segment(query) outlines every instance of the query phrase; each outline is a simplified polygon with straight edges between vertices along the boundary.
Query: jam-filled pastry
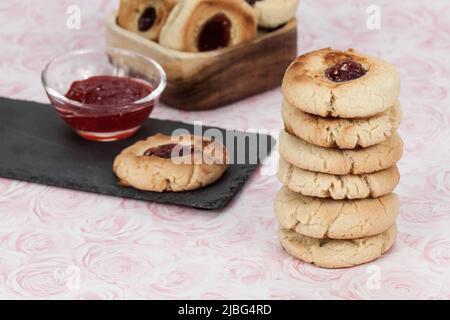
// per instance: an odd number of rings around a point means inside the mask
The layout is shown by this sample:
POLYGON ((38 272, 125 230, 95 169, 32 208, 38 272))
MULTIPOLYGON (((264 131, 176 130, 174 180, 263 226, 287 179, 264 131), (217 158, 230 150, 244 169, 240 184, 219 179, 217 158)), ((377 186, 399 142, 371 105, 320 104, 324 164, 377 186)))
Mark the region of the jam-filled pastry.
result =
POLYGON ((341 51, 330 48, 327 48, 308 53, 299 57, 290 65, 285 74, 282 86, 282 90, 285 100, 291 105, 307 113, 323 117, 358 118, 370 117, 385 111, 397 104, 400 92, 400 82, 399 75, 394 66, 386 61, 359 53, 352 49, 341 51))
POLYGON ((113 170, 119 179, 122 186, 135 188, 141 190, 159 192, 169 191, 178 192, 198 189, 216 182, 223 174, 227 170, 228 160, 226 147, 218 141, 207 138, 190 135, 168 136, 161 134, 156 134, 125 149, 114 159, 113 170))
POLYGON ((257 29, 256 17, 250 5, 244 1, 240 0, 185 0, 179 2, 172 11, 160 34, 160 44, 169 48, 181 51, 194 52, 200 52, 213 50, 239 44, 250 40, 255 37, 257 29))
POLYGON ((244 0, 253 6, 258 20, 258 25, 263 28, 269 29, 273 29, 278 27, 286 23, 290 20, 295 17, 299 1, 300 0, 244 0))
POLYGON ((161 29, 166 21, 177 0, 121 0, 117 21, 120 26, 126 29, 139 34, 151 40, 158 40, 161 29))

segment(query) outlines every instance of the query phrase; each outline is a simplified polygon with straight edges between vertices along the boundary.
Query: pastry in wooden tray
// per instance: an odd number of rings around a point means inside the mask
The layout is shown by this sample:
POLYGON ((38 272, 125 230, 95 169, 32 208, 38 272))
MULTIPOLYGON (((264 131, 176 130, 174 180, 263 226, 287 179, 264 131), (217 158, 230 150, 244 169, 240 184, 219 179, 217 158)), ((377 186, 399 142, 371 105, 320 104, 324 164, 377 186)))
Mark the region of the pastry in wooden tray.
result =
MULTIPOLYGON (((136 30, 140 17, 133 17, 134 25, 128 27, 118 19, 123 13, 112 13, 107 20, 107 42, 109 46, 129 49, 153 58, 160 63, 167 73, 168 81, 167 88, 162 97, 162 101, 173 107, 188 110, 205 110, 219 107, 274 88, 279 86, 287 67, 297 54, 297 23, 294 14, 299 1, 288 1, 294 9, 283 15, 281 4, 286 0, 245 1, 241 0, 184 0, 178 2, 173 8, 157 36, 149 37, 136 30), (278 8, 270 14, 267 8, 278 8)), ((143 13, 148 9, 140 9, 143 13)))

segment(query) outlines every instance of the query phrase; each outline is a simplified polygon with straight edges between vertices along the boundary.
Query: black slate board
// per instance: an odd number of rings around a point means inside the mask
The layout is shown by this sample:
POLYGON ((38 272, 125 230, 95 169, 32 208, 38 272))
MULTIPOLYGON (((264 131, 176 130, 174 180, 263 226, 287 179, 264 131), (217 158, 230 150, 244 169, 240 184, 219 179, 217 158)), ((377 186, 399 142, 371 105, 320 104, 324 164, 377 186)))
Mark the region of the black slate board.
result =
MULTIPOLYGON (((249 164, 248 159, 242 164, 231 164, 227 172, 217 183, 199 190, 177 193, 164 193, 144 192, 131 188, 120 187, 112 169, 113 158, 123 149, 137 141, 159 132, 171 135, 174 129, 183 128, 193 132, 195 126, 185 123, 154 119, 149 119, 136 135, 124 141, 105 143, 91 142, 80 138, 68 128, 50 105, 0 98, 0 176, 6 178, 20 180, 47 185, 127 198, 206 209, 219 209, 224 207, 242 187, 249 176, 256 168, 258 164, 249 164)), ((258 153, 258 146, 246 140, 245 147, 248 155, 258 153)), ((257 135, 257 139, 267 139, 269 153, 276 141, 271 137, 266 135, 257 135)), ((236 132, 237 135, 255 135, 247 133, 236 132)), ((225 136, 225 130, 218 128, 225 136)), ((204 131, 210 127, 203 127, 204 131)))

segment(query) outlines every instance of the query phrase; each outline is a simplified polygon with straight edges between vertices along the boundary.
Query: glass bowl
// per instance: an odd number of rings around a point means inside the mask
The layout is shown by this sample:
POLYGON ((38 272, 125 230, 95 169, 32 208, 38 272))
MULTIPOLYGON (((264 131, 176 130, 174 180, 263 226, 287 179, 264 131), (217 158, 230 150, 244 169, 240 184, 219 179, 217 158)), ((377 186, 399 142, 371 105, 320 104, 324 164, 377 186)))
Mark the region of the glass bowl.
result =
POLYGON ((166 86, 166 75, 161 66, 153 60, 140 54, 127 50, 115 48, 108 48, 100 50, 80 50, 63 54, 52 59, 42 72, 42 82, 50 101, 61 117, 77 134, 86 139, 97 141, 114 141, 124 139, 134 134, 148 118, 166 86), (66 97, 71 85, 76 81, 85 80, 95 76, 110 76, 132 78, 128 80, 143 82, 153 90, 148 95, 136 101, 129 103, 113 103, 106 105, 88 104, 73 100, 66 97))

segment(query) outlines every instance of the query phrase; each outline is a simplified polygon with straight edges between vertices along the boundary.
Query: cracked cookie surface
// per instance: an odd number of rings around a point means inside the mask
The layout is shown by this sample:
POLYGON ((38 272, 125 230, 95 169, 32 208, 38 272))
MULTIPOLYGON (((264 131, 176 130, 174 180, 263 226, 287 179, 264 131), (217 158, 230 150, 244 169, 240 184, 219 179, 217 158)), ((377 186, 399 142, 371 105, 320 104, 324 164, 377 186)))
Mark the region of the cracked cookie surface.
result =
POLYGON ((285 126, 286 131, 312 144, 323 147, 336 147, 340 149, 353 149, 357 147, 368 147, 386 141, 399 126, 402 115, 401 107, 399 102, 387 110, 370 118, 346 119, 342 118, 322 117, 306 113, 295 107, 284 99, 282 109, 282 116, 285 126))
POLYGON ((372 173, 359 175, 335 175, 310 171, 298 168, 287 162, 280 157, 278 174, 278 178, 288 189, 306 196, 310 196, 322 198, 331 198, 336 200, 349 199, 360 199, 370 197, 376 198, 393 192, 400 179, 400 174, 396 165, 387 169, 372 173))
POLYGON ((303 236, 290 230, 283 229, 279 229, 279 239, 284 249, 290 254, 296 258, 323 268, 346 268, 366 263, 378 259, 394 245, 397 235, 397 227, 395 225, 379 235, 353 240, 341 240, 317 239, 303 236))
POLYGON ((274 207, 277 219, 283 229, 287 229, 308 237, 322 239, 355 239, 379 234, 385 231, 394 225, 399 212, 400 204, 398 196, 392 193, 378 198, 372 198, 353 200, 340 200, 326 199, 304 196, 294 192, 283 186, 277 193, 274 207))
POLYGON ((305 112, 324 117, 336 117, 347 118, 370 117, 386 110, 393 106, 398 100, 400 92, 400 82, 399 75, 394 66, 383 60, 358 53, 352 49, 342 51, 326 48, 299 56, 289 67, 286 71, 282 86, 283 96, 289 103, 305 112), (339 82, 332 81, 326 75, 326 70, 344 61, 353 61, 361 65, 367 72, 362 76, 354 80, 339 82))
POLYGON ((160 192, 169 191, 179 192, 198 189, 216 182, 226 170, 228 161, 226 148, 220 143, 204 137, 199 137, 190 135, 168 136, 161 134, 157 134, 144 140, 140 141, 125 149, 114 159, 113 170, 119 179, 122 186, 135 188, 140 190, 160 192))
POLYGON ((403 151, 403 142, 397 133, 395 132, 385 141, 379 144, 365 148, 358 148, 351 150, 342 150, 335 148, 327 148, 316 146, 289 134, 284 130, 280 132, 279 141, 279 149, 281 157, 288 162, 299 168, 311 171, 338 175, 361 174, 370 173, 383 170, 394 166, 401 158, 403 151))

